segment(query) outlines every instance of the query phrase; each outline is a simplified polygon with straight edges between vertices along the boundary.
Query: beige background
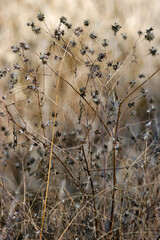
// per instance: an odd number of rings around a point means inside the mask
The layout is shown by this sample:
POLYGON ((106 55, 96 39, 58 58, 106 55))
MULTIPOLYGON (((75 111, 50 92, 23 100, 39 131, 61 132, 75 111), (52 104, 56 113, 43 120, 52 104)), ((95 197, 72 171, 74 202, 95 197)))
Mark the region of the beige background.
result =
MULTIPOLYGON (((45 14, 46 18, 46 22, 49 27, 53 28, 58 25, 59 17, 66 16, 70 22, 76 26, 81 24, 84 19, 90 19, 93 25, 93 29, 104 35, 106 34, 108 29, 110 29, 110 25, 116 21, 123 26, 123 32, 130 36, 130 40, 132 41, 137 37, 136 33, 138 29, 144 30, 152 26, 155 30, 156 34, 159 38, 160 34, 159 26, 160 22, 159 14, 160 10, 160 4, 159 0, 111 0, 48 0, 44 1, 40 0, 39 1, 31 0, 0 0, 0 64, 2 65, 13 61, 14 57, 10 50, 10 46, 21 41, 31 41, 36 37, 26 25, 27 21, 35 21, 37 13, 41 12, 45 14)), ((42 42, 36 42, 37 48, 40 44, 42 47, 42 42)))

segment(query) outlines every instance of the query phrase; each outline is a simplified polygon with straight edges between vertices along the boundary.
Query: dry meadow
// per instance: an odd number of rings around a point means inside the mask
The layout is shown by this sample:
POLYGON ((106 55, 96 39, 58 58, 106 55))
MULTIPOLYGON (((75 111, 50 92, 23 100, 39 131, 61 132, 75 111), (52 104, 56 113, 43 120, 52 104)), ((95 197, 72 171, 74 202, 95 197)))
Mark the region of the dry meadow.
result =
POLYGON ((160 138, 159 134, 160 126, 160 96, 159 92, 160 86, 160 34, 159 1, 117 0, 92 0, 37 1, 0 0, 0 132, 0 239, 8 240, 37 239, 72 239, 76 240, 119 239, 158 240, 160 236, 160 191, 159 187, 160 177, 160 138))

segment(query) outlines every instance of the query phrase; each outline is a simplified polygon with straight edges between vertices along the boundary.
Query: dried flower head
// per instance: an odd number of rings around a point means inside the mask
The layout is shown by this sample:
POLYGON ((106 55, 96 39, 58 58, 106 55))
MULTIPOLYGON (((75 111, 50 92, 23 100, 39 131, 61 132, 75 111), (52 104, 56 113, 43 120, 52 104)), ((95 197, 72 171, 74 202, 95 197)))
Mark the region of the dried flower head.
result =
POLYGON ((90 34, 90 38, 92 39, 96 39, 97 37, 97 35, 93 32, 91 33, 90 34))
POLYGON ((135 102, 129 102, 128 105, 129 108, 133 107, 134 105, 135 107, 135 102))
POLYGON ((77 45, 76 41, 75 40, 71 40, 70 43, 71 46, 74 47, 77 45))
POLYGON ((107 39, 103 39, 102 44, 103 47, 107 47, 109 44, 109 43, 107 39))
POLYGON ((80 36, 80 35, 83 31, 84 30, 80 27, 77 27, 74 32, 76 36, 80 36))
POLYGON ((17 63, 13 65, 13 68, 17 70, 21 69, 20 68, 20 65, 17 63))
POLYGON ((102 62, 102 60, 106 57, 106 53, 100 53, 98 57, 98 61, 101 62, 102 62))
POLYGON ((144 33, 140 30, 136 33, 138 33, 139 37, 144 33))
POLYGON ((41 28, 37 27, 33 28, 32 27, 33 32, 38 35, 41 34, 41 28))
POLYGON ((82 87, 79 89, 81 97, 85 97, 86 95, 85 91, 86 93, 86 88, 84 87, 82 87))
POLYGON ((67 22, 67 18, 63 16, 60 18, 60 23, 64 24, 69 30, 72 26, 73 25, 67 22))
POLYGON ((151 41, 154 39, 153 29, 151 26, 151 28, 146 30, 145 39, 150 42, 151 41))
POLYGON ((144 73, 140 73, 139 76, 140 80, 142 78, 145 78, 145 74, 144 73))
POLYGON ((134 80, 130 81, 129 85, 130 83, 130 87, 132 87, 137 83, 135 82, 137 81, 134 80))
POLYGON ((12 46, 11 48, 13 53, 18 53, 20 49, 19 48, 18 46, 12 46))
POLYGON ((155 57, 156 56, 160 54, 157 52, 157 48, 153 47, 149 49, 149 54, 150 54, 155 57))
POLYGON ((35 25, 33 21, 32 22, 28 22, 27 25, 28 26, 32 27, 33 29, 35 26, 35 25))
POLYGON ((90 22, 88 19, 83 22, 83 23, 85 26, 89 26, 90 22))
POLYGON ((111 26, 113 31, 114 31, 114 35, 116 36, 116 35, 120 29, 122 27, 117 23, 115 21, 115 24, 111 26))
POLYGON ((37 15, 37 19, 40 21, 44 21, 44 17, 45 19, 44 14, 40 13, 37 15))
POLYGON ((67 18, 63 16, 61 17, 60 18, 60 23, 66 24, 65 23, 67 22, 67 18))
POLYGON ((7 73, 6 69, 4 70, 0 70, 0 79, 3 77, 5 77, 7 73))
POLYGON ((33 32, 38 35, 39 34, 41 33, 41 28, 35 26, 34 22, 29 22, 28 21, 27 26, 30 26, 31 27, 33 32))
POLYGON ((9 78, 8 84, 10 89, 13 89, 15 84, 18 82, 18 74, 16 73, 11 73, 10 76, 10 80, 9 78))
POLYGON ((20 42, 19 45, 23 50, 28 50, 29 49, 29 45, 23 42, 20 42))
POLYGON ((122 36, 125 41, 127 39, 127 35, 123 33, 121 33, 122 36))

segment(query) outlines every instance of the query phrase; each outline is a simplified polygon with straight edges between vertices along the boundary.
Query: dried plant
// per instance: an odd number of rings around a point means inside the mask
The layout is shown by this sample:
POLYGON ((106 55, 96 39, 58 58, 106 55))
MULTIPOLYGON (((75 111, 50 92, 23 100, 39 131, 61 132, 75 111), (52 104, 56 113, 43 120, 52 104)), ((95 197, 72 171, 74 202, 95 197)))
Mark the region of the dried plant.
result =
POLYGON ((114 50, 105 36, 102 40, 93 29, 88 18, 79 27, 75 26, 62 16, 56 29, 49 29, 45 15, 41 13, 37 14, 38 23, 28 21, 27 25, 37 36, 37 41, 43 41, 44 37, 48 36, 48 44, 46 49, 42 49, 40 53, 36 52, 28 43, 22 42, 11 47, 13 54, 17 54, 17 60, 12 69, 6 68, 0 71, 0 78, 8 81, 5 87, 5 95, 1 96, 1 182, 1 239, 155 239, 159 237, 158 223, 159 217, 159 112, 157 108, 159 99, 156 99, 146 87, 148 83, 158 76, 159 68, 149 74, 139 70, 138 62, 150 58, 150 62, 158 57, 158 49, 151 44, 155 37, 153 27, 148 28, 144 33, 139 29, 137 39, 132 48, 127 49, 128 36, 122 32, 123 26, 113 22, 110 33, 116 43, 116 53, 120 47, 123 51, 118 57, 114 57, 114 50), (147 45, 146 53, 141 54, 139 49, 143 44, 147 45), (136 79, 126 73, 131 69, 137 74, 136 79))

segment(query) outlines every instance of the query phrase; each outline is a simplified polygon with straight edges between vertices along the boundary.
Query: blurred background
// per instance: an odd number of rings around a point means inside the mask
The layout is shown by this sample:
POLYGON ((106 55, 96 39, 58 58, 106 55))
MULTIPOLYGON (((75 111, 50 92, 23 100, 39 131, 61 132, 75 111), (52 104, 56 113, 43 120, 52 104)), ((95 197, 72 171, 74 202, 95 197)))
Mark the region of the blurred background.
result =
MULTIPOLYGON (((10 47, 17 44, 21 41, 32 43, 35 37, 31 30, 26 25, 28 21, 34 21, 38 13, 41 12, 45 14, 47 26, 52 30, 58 25, 60 16, 64 16, 67 17, 68 21, 77 26, 83 23, 83 20, 90 19, 93 29, 104 36, 114 22, 118 22, 122 27, 123 32, 129 36, 129 39, 132 43, 137 37, 137 31, 140 30, 144 31, 151 27, 155 30, 156 35, 160 36, 160 32, 159 28, 160 22, 159 14, 160 10, 160 4, 159 0, 118 0, 73 0, 45 0, 47 1, 40 0, 36 1, 30 0, 0 0, 0 65, 2 66, 13 62, 15 56, 11 52, 10 47)), ((36 42, 35 47, 42 46, 43 42, 36 42)))

